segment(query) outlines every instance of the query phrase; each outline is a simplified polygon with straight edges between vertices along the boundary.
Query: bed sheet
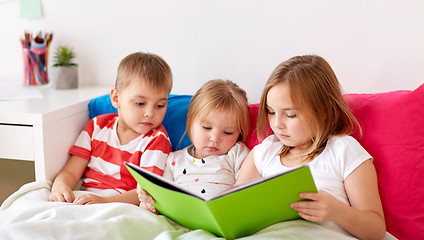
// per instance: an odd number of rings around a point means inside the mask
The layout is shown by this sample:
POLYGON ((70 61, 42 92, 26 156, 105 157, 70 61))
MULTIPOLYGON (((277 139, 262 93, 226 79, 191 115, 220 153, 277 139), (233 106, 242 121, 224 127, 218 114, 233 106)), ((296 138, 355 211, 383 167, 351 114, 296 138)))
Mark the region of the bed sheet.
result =
MULTIPOLYGON (((190 230, 179 225, 164 216, 156 215, 130 204, 120 203, 115 203, 84 205, 74 205, 69 203, 47 202, 50 191, 51 182, 32 182, 24 185, 16 192, 7 198, 0 208, 0 239, 29 239, 33 240, 44 239, 112 239, 116 240, 125 239, 184 240, 195 239, 204 240, 223 239, 203 230, 190 230)), ((272 225, 250 236, 241 239, 248 240, 301 239, 355 239, 337 232, 332 231, 317 224, 301 220, 295 220, 272 225)), ((77 196, 87 192, 79 191, 74 191, 77 196)))

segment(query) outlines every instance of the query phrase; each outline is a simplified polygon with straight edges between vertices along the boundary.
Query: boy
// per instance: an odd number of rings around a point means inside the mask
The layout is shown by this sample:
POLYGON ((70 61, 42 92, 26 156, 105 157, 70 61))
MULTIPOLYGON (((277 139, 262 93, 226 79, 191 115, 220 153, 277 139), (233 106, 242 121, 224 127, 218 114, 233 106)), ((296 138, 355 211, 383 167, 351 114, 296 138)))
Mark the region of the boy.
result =
POLYGON ((160 57, 154 54, 138 52, 129 55, 123 59, 119 65, 115 86, 111 91, 111 101, 113 106, 118 109, 118 114, 106 114, 95 117, 88 123, 69 152, 71 156, 68 162, 54 180, 49 200, 79 204, 85 204, 115 202, 123 202, 138 205, 139 201, 135 189, 137 184, 125 167, 124 162, 131 162, 159 175, 162 175, 168 153, 171 151, 171 144, 166 131, 161 123, 165 115, 169 93, 172 87, 172 72, 167 63, 160 57), (72 190, 84 173, 85 177, 82 185, 83 189, 95 193, 82 195, 76 198, 72 190))

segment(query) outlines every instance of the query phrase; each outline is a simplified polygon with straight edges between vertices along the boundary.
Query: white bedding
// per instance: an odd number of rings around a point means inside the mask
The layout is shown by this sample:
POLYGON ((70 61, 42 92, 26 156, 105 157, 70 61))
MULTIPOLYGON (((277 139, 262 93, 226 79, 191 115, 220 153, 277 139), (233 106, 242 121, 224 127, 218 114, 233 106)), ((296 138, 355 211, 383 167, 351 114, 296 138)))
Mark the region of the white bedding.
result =
MULTIPOLYGON (((121 203, 116 203, 85 205, 75 205, 67 203, 47 202, 50 191, 50 182, 33 182, 23 186, 16 192, 6 199, 0 208, 0 239, 29 239, 33 240, 44 239, 112 239, 116 240, 123 239, 146 239, 165 240, 176 239, 181 240, 198 239, 203 240, 218 239, 215 235, 203 230, 189 230, 175 223, 163 216, 158 216, 133 205, 121 203)), ((297 220, 275 224, 262 230, 251 236, 241 238, 246 240, 267 239, 354 239, 316 224, 301 220, 297 220)), ((85 192, 76 191, 76 196, 85 192)))

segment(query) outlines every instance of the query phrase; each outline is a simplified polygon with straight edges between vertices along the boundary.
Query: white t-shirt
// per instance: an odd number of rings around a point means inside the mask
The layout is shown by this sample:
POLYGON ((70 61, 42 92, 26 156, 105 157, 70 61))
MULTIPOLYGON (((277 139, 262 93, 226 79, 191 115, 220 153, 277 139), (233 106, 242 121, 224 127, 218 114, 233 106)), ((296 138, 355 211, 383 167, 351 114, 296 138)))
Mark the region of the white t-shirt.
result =
POLYGON ((201 159, 193 158, 194 149, 193 145, 190 146, 178 151, 171 152, 168 156, 163 176, 168 179, 195 193, 199 193, 206 198, 210 198, 221 192, 226 190, 234 185, 242 163, 250 151, 244 143, 238 142, 231 148, 227 154, 216 156, 211 156, 201 159))
MULTIPOLYGON (((360 144, 356 139, 348 135, 334 136, 329 138, 326 146, 322 153, 313 160, 308 163, 317 188, 326 191, 344 203, 349 204, 346 192, 344 186, 344 180, 362 163, 372 157, 360 144)), ((287 167, 282 164, 278 154, 283 146, 276 135, 271 135, 265 139, 262 143, 254 147, 254 162, 257 169, 261 176, 265 177, 279 173, 286 172, 297 167, 287 167)), ((334 224, 324 224, 333 229, 342 230, 339 227, 329 226, 334 224)))

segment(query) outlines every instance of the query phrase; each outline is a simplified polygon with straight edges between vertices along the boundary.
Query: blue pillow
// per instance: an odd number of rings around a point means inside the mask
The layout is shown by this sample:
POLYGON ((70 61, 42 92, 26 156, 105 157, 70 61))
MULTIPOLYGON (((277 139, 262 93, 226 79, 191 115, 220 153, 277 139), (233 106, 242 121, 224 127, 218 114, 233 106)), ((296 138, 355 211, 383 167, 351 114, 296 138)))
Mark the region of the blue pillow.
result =
POLYGON ((172 145, 173 151, 180 150, 192 144, 188 136, 188 134, 184 134, 186 130, 186 126, 187 114, 189 106, 189 103, 192 97, 191 95, 176 95, 170 94, 168 98, 168 104, 166 113, 164 119, 162 123, 167 131, 169 137, 172 145))
MULTIPOLYGON (((189 146, 191 142, 187 134, 184 134, 186 129, 186 121, 189 103, 192 97, 191 95, 178 95, 170 94, 168 98, 168 104, 166 113, 164 119, 162 123, 167 131, 169 137, 171 142, 173 151, 179 150, 189 146)), ((111 95, 108 94, 95 98, 90 101, 88 105, 89 113, 89 117, 93 118, 98 115, 110 113, 117 113, 117 109, 113 107, 109 96, 111 95)))
POLYGON ((89 115, 90 119, 95 117, 99 115, 111 113, 117 113, 117 109, 113 107, 112 102, 111 104, 110 94, 107 94, 102 96, 94 98, 88 103, 89 115))

